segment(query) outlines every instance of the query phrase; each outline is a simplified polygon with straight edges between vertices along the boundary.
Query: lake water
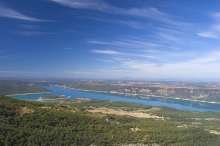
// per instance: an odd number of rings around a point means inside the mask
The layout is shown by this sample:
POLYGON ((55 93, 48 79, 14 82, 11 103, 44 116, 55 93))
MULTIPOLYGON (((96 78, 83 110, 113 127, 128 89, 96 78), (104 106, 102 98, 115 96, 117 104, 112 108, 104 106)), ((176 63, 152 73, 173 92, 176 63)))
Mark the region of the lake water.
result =
POLYGON ((29 100, 36 100, 43 96, 50 95, 61 95, 70 96, 70 100, 74 98, 78 98, 79 97, 95 99, 103 100, 120 101, 138 103, 154 106, 163 106, 184 110, 191 110, 203 112, 206 111, 213 111, 220 112, 220 104, 214 103, 209 103, 193 101, 184 100, 168 98, 156 97, 151 97, 149 96, 147 100, 140 99, 136 99, 140 97, 141 96, 130 96, 111 94, 97 93, 91 92, 87 92, 58 87, 56 86, 47 86, 43 88, 46 88, 54 92, 49 93, 35 94, 15 95, 9 95, 10 97, 18 99, 29 100))

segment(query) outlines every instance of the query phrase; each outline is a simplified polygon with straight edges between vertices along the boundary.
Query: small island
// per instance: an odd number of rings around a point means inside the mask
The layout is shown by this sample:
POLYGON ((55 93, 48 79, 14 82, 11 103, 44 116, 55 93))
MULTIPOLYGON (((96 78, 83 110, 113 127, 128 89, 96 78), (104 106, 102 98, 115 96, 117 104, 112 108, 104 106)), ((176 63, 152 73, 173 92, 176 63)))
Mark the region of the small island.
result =
POLYGON ((69 98, 71 96, 59 95, 47 95, 49 96, 44 96, 39 98, 38 100, 40 101, 49 100, 64 100, 69 98))

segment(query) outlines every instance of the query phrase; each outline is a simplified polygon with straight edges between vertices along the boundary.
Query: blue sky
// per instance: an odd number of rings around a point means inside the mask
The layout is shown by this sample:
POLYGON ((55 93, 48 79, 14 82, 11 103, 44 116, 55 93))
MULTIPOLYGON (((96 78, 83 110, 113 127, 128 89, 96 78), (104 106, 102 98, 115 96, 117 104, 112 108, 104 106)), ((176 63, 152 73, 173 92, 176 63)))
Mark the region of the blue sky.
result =
POLYGON ((73 78, 97 78, 116 79, 120 78, 161 79, 173 78, 178 79, 220 79, 220 2, 216 0, 208 1, 204 0, 198 1, 187 0, 183 1, 169 0, 162 1, 156 0, 67 0, 0 0, 0 77, 50 77, 73 78))

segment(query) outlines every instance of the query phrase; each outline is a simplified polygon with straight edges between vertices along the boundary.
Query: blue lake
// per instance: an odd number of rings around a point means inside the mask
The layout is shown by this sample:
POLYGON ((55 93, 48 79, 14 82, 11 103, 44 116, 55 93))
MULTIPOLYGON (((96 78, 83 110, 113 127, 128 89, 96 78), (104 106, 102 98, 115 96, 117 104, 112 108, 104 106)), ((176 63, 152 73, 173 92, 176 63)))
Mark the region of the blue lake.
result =
POLYGON ((87 98, 103 100, 119 101, 128 102, 139 103, 154 106, 163 106, 184 110, 192 110, 201 112, 210 111, 220 112, 220 104, 214 103, 209 103, 193 101, 184 100, 168 98, 158 97, 150 97, 149 95, 148 99, 145 100, 141 99, 136 99, 140 97, 141 96, 130 96, 111 94, 97 93, 91 92, 87 92, 58 87, 56 86, 48 86, 44 87, 46 88, 54 92, 49 93, 35 94, 15 95, 9 95, 10 97, 18 99, 27 100, 36 100, 43 96, 50 95, 61 95, 70 96, 69 100, 80 97, 87 98))

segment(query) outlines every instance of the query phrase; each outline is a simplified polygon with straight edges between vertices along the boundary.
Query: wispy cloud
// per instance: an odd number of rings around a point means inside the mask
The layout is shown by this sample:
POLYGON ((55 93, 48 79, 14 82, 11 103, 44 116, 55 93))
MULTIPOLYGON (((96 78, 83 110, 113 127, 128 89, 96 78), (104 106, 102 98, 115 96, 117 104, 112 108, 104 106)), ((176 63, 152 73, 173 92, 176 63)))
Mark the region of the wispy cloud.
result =
POLYGON ((95 20, 103 22, 112 23, 124 25, 126 25, 130 27, 140 29, 141 28, 145 28, 146 26, 146 25, 142 23, 137 21, 127 20, 122 20, 110 19, 96 18, 82 17, 85 18, 95 20))
MULTIPOLYGON (((160 64, 164 64, 164 63, 176 60, 187 60, 192 59, 198 55, 198 54, 202 55, 202 54, 194 49, 188 50, 189 49, 185 50, 181 48, 184 47, 183 48, 187 46, 189 48, 188 44, 186 44, 183 42, 189 39, 191 38, 189 37, 186 39, 183 38, 187 36, 185 34, 177 31, 175 31, 168 33, 169 28, 168 30, 164 31, 159 31, 155 34, 157 34, 154 39, 150 40, 150 38, 126 37, 122 37, 115 40, 92 40, 88 41, 88 43, 96 45, 101 45, 102 47, 109 48, 113 48, 109 50, 113 50, 118 52, 114 54, 113 52, 114 56, 129 58, 130 57, 138 59, 143 59, 152 60, 160 62, 160 64), (175 46, 176 46, 181 49, 175 49, 175 46), (159 36, 158 34, 159 33, 163 36, 159 36), (173 36, 177 36, 176 38, 173 36), (169 37, 167 38, 164 37, 169 37)), ((194 44, 189 40, 190 44, 194 44)), ((109 55, 113 55, 110 52, 109 55)))
POLYGON ((162 12, 161 12, 157 9, 152 7, 146 8, 138 8, 124 9, 112 6, 108 4, 101 1, 96 0, 90 1, 92 0, 50 0, 52 1, 68 7, 80 9, 85 9, 96 10, 105 12, 110 13, 121 14, 137 16, 142 17, 147 17, 155 19, 164 19, 169 16, 166 13, 162 12))
POLYGON ((132 21, 120 20, 116 20, 112 22, 117 23, 122 25, 126 25, 134 28, 139 28, 137 29, 141 28, 145 28, 147 26, 141 23, 136 21, 132 21))
POLYGON ((124 68, 136 69, 144 71, 148 71, 152 70, 152 68, 156 66, 156 64, 145 61, 146 62, 141 62, 129 59, 127 60, 125 60, 121 61, 121 66, 126 67, 124 68))
POLYGON ((29 31, 10 31, 11 33, 24 36, 36 36, 44 34, 50 34, 52 33, 48 33, 40 31, 36 31, 32 30, 34 31, 31 30, 29 31))
POLYGON ((191 39, 187 39, 191 37, 187 32, 187 31, 185 28, 184 30, 179 28, 180 27, 170 28, 166 28, 156 27, 155 30, 155 35, 154 39, 157 40, 162 43, 169 44, 173 46, 175 44, 185 44, 186 40, 188 43, 190 40, 191 39))
POLYGON ((12 71, 4 70, 0 70, 0 73, 4 73, 15 74, 38 74, 43 72, 39 72, 27 71, 12 71))
POLYGON ((170 16, 166 13, 161 11, 156 8, 152 7, 136 8, 125 9, 112 6, 102 1, 96 0, 55 0, 50 0, 52 1, 68 7, 79 9, 84 9, 100 11, 107 13, 116 14, 127 15, 131 16, 148 18, 152 19, 169 24, 174 25, 180 25, 184 26, 188 25, 188 24, 172 20, 170 16))
POLYGON ((209 31, 205 31, 207 32, 201 32, 196 34, 199 36, 208 38, 219 39, 219 35, 215 32, 209 31))
POLYGON ((109 9, 109 6, 96 0, 91 1, 87 0, 50 0, 52 1, 63 5, 68 7, 84 9, 88 9, 103 10, 109 9))
POLYGON ((175 62, 166 62, 160 65, 159 65, 154 62, 147 60, 137 60, 139 59, 123 56, 116 56, 112 57, 106 61, 104 60, 97 59, 95 60, 100 61, 108 63, 109 60, 113 62, 113 66, 109 66, 109 64, 107 68, 101 68, 83 71, 75 71, 67 72, 65 73, 71 74, 75 74, 79 75, 84 74, 89 74, 93 77, 108 78, 109 76, 122 77, 125 75, 124 73, 130 77, 141 78, 188 78, 186 77, 193 78, 203 78, 214 77, 212 76, 218 77, 218 76, 220 72, 219 65, 220 67, 220 51, 212 51, 202 56, 198 56, 193 59, 187 60, 183 60, 175 62))
POLYGON ((157 35, 158 35, 164 39, 167 40, 174 42, 178 42, 181 40, 175 36, 169 34, 161 33, 157 33, 157 35))
POLYGON ((204 31, 198 32, 197 35, 203 37, 215 39, 220 39, 220 34, 219 36, 220 30, 220 12, 215 12, 210 14, 211 18, 213 18, 215 22, 204 31))
POLYGON ((220 51, 213 51, 208 53, 207 52, 206 56, 200 57, 196 59, 193 60, 193 62, 197 64, 198 63, 203 64, 207 64, 211 63, 220 62, 220 57, 219 59, 220 53, 220 51))
POLYGON ((40 26, 29 24, 21 24, 17 25, 22 29, 18 30, 14 30, 16 31, 11 30, 8 32, 15 34, 25 36, 38 36, 44 34, 51 34, 47 32, 46 32, 43 30, 42 30, 40 26))
POLYGON ((8 58, 10 56, 0 56, 0 59, 4 58, 8 58))
POLYGON ((220 58, 219 60, 220 51, 213 51, 215 52, 210 52, 207 54, 203 56, 198 57, 195 59, 190 60, 186 61, 181 61, 173 63, 165 63, 162 65, 157 65, 157 64, 153 62, 134 59, 112 57, 113 61, 118 65, 114 67, 113 66, 109 67, 96 69, 87 71, 75 71, 75 74, 79 74, 80 76, 80 73, 85 74, 90 73, 91 77, 95 77, 104 78, 108 78, 109 76, 118 78, 121 77, 125 77, 125 75, 129 75, 129 77, 138 78, 158 78, 156 79, 165 78, 188 78, 186 77, 198 79, 199 78, 219 78, 218 75, 220 72, 220 58))
POLYGON ((17 19, 27 21, 42 21, 42 20, 35 18, 27 16, 16 11, 9 8, 4 7, 0 5, 0 17, 3 17, 17 19))
POLYGON ((93 53, 106 54, 112 55, 121 54, 119 52, 112 50, 92 50, 93 53))
POLYGON ((155 19, 165 19, 169 17, 169 15, 165 13, 158 10, 157 8, 150 7, 148 8, 133 8, 125 10, 126 9, 119 9, 118 12, 121 13, 129 15, 144 17, 147 17, 155 19))
POLYGON ((158 59, 158 57, 156 56, 143 54, 139 54, 127 53, 127 55, 139 57, 148 58, 154 59, 158 59))
POLYGON ((6 55, 0 56, 0 59, 11 59, 20 58, 26 56, 26 55, 19 54, 15 54, 13 55, 6 55))
POLYGON ((106 60, 100 59, 95 59, 96 61, 107 62, 113 62, 113 60, 108 60, 104 59, 106 60))
POLYGON ((132 38, 119 38, 121 39, 113 40, 92 40, 88 41, 88 43, 93 44, 105 45, 116 46, 127 48, 145 49, 146 49, 150 47, 158 47, 159 45, 155 43, 150 42, 145 40, 132 38))
POLYGON ((220 20, 220 12, 213 12, 215 13, 211 13, 211 15, 216 21, 220 21, 219 18, 220 20))
POLYGON ((41 27, 34 25, 24 24, 20 24, 22 25, 18 25, 22 28, 31 30, 35 29, 39 29, 41 27))
POLYGON ((160 50, 152 49, 143 50, 146 52, 153 53, 160 53, 161 51, 160 50))
POLYGON ((134 74, 134 78, 138 73, 140 76, 147 77, 145 76, 152 77, 159 77, 157 76, 166 77, 187 77, 188 75, 195 78, 200 77, 206 77, 214 75, 218 75, 220 71, 219 67, 220 65, 220 57, 219 59, 220 52, 218 51, 214 51, 209 53, 204 56, 198 57, 196 59, 192 59, 187 61, 181 61, 173 63, 163 63, 165 64, 159 66, 156 64, 152 62, 146 61, 140 61, 132 59, 120 58, 119 59, 115 58, 115 59, 121 67, 122 69, 125 68, 131 70, 136 70, 136 74, 134 74), (165 73, 167 74, 162 74, 165 73))
POLYGON ((141 53, 141 54, 134 53, 120 52, 112 50, 91 50, 91 52, 101 54, 115 55, 114 56, 116 55, 121 56, 134 57, 141 58, 139 57, 143 58, 146 58, 157 59, 158 57, 151 55, 141 53))
POLYGON ((61 33, 57 33, 49 32, 34 30, 28 30, 14 31, 10 30, 9 32, 13 34, 15 34, 23 36, 33 36, 46 35, 50 35, 63 34, 61 33))

